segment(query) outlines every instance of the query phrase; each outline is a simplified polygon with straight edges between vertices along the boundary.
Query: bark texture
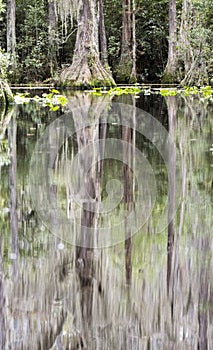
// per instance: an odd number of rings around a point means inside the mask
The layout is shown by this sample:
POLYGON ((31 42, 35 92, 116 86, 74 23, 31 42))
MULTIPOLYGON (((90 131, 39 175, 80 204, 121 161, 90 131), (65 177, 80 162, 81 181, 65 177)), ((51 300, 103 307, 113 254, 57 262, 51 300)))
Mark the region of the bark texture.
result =
POLYGON ((99 19, 98 12, 97 0, 83 0, 82 6, 79 13, 78 22, 78 28, 75 47, 72 65, 64 70, 61 74, 61 80, 63 84, 75 86, 85 86, 108 85, 115 85, 114 81, 112 77, 111 72, 104 68, 99 58, 98 35, 99 19))
POLYGON ((176 54, 177 38, 177 34, 176 13, 176 0, 169 0, 169 36, 168 51, 168 55, 167 64, 164 73, 163 77, 163 81, 168 82, 172 82, 176 81, 177 69, 177 58, 176 54))
POLYGON ((137 81, 136 66, 136 20, 135 16, 136 12, 136 5, 135 0, 132 0, 132 63, 131 82, 135 82, 137 81))
POLYGON ((105 24, 104 20, 103 5, 103 0, 99 0, 100 18, 100 44, 101 58, 101 62, 103 65, 103 66, 107 68, 108 66, 108 60, 107 43, 106 37, 105 24))
POLYGON ((15 54, 16 44, 15 21, 15 0, 7 0, 7 52, 13 55, 15 54))
POLYGON ((131 41, 131 4, 130 0, 123 0, 122 5, 122 36, 121 49, 120 60, 117 69, 116 68, 117 74, 117 79, 120 81, 125 82, 129 82, 130 80, 131 75, 132 71, 132 62, 131 41))

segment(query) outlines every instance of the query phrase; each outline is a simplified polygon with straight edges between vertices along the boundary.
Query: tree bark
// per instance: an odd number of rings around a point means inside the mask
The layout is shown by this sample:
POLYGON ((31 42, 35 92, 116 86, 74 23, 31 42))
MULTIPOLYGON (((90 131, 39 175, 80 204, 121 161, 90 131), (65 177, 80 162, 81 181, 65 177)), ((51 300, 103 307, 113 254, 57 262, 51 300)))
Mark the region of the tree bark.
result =
POLYGON ((107 68, 108 66, 108 60, 107 43, 106 37, 105 24, 104 20, 103 5, 103 0, 99 0, 100 18, 100 44, 101 58, 101 62, 103 65, 103 66, 107 68))
POLYGON ((131 80, 135 82, 137 81, 136 68, 136 18, 135 20, 136 7, 135 0, 132 0, 132 65, 131 80))
POLYGON ((169 0, 169 35, 168 52, 168 56, 167 63, 163 76, 163 80, 166 82, 172 82, 176 81, 177 65, 176 47, 177 45, 177 34, 176 13, 176 0, 169 0))
POLYGON ((64 70, 61 74, 61 79, 62 83, 74 86, 82 86, 111 85, 115 85, 115 83, 110 72, 104 68, 100 60, 99 55, 97 35, 98 28, 97 21, 98 16, 97 5, 97 0, 83 0, 82 6, 79 13, 78 22, 78 28, 75 47, 72 65, 64 70))
POLYGON ((7 52, 13 56, 15 55, 16 45, 16 34, 15 29, 16 21, 15 17, 16 5, 15 0, 7 0, 7 52))
POLYGON ((131 76, 132 70, 131 39, 131 5, 130 0, 123 0, 122 5, 122 34, 121 49, 120 60, 117 69, 116 68, 117 73, 117 77, 119 81, 125 82, 129 82, 131 76))

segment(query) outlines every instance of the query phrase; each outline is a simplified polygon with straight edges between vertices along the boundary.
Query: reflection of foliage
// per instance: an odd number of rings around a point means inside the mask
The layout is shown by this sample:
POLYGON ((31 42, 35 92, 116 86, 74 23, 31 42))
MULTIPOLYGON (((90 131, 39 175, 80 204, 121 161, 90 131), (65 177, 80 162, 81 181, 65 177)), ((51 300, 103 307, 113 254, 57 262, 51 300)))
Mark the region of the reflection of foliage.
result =
POLYGON ((5 198, 1 196, 0 199, 0 216, 1 222, 5 220, 4 219, 8 213, 9 210, 6 204, 7 204, 7 202, 5 198))
POLYGON ((9 165, 10 163, 10 152, 8 142, 8 140, 0 137, 0 167, 4 166, 5 165, 9 165))

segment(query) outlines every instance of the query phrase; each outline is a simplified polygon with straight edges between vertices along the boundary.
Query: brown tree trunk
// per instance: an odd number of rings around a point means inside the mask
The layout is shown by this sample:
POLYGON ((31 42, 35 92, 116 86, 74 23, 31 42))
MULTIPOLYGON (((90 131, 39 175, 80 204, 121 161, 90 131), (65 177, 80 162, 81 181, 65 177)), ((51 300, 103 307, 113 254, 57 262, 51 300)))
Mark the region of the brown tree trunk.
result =
POLYGON ((78 20, 78 28, 75 47, 72 65, 64 70, 61 75, 61 79, 62 83, 74 86, 83 86, 106 85, 115 85, 114 81, 110 72, 104 68, 99 58, 99 52, 97 36, 98 26, 97 20, 98 16, 97 5, 97 0, 83 0, 82 7, 80 10, 78 20))
POLYGON ((136 82, 137 81, 136 70, 136 18, 135 20, 136 7, 135 0, 132 0, 132 65, 131 80, 132 82, 136 82))
POLYGON ((169 0, 169 36, 168 55, 167 64, 164 72, 163 79, 166 82, 172 82, 176 81, 177 65, 176 49, 177 43, 177 34, 176 13, 176 0, 169 0))
POLYGON ((108 66, 108 59, 107 44, 106 35, 104 18, 103 7, 103 0, 99 0, 100 18, 100 46, 101 62, 103 65, 103 66, 107 68, 108 66))

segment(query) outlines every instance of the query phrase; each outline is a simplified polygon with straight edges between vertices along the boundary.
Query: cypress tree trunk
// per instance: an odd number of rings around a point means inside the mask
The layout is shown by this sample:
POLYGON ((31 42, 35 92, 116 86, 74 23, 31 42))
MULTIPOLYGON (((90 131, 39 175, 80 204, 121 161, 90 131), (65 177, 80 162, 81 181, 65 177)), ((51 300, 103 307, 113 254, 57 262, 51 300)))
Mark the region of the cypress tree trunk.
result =
POLYGON ((111 74, 108 70, 105 69, 101 62, 99 57, 98 38, 98 17, 97 0, 83 0, 81 8, 79 13, 78 20, 78 28, 75 47, 72 65, 64 70, 61 74, 61 80, 63 84, 75 86, 83 86, 106 85, 113 85, 115 84, 111 74))
POLYGON ((120 81, 125 82, 129 82, 131 76, 132 70, 131 38, 131 5, 130 0, 123 0, 122 5, 122 36, 121 49, 120 60, 118 66, 116 70, 117 79, 120 81))
POLYGON ((168 56, 167 63, 163 76, 163 81, 166 82, 172 82, 176 81, 177 71, 177 59, 176 54, 177 38, 177 34, 176 13, 176 0, 169 0, 169 35, 168 56))
POLYGON ((101 61, 104 67, 108 68, 108 59, 107 44, 106 37, 105 24, 104 20, 103 5, 103 0, 99 0, 100 16, 100 45, 101 57, 101 61))
POLYGON ((135 0, 132 0, 132 65, 131 80, 132 82, 136 82, 137 81, 136 68, 136 21, 135 17, 136 9, 136 5, 135 0))

